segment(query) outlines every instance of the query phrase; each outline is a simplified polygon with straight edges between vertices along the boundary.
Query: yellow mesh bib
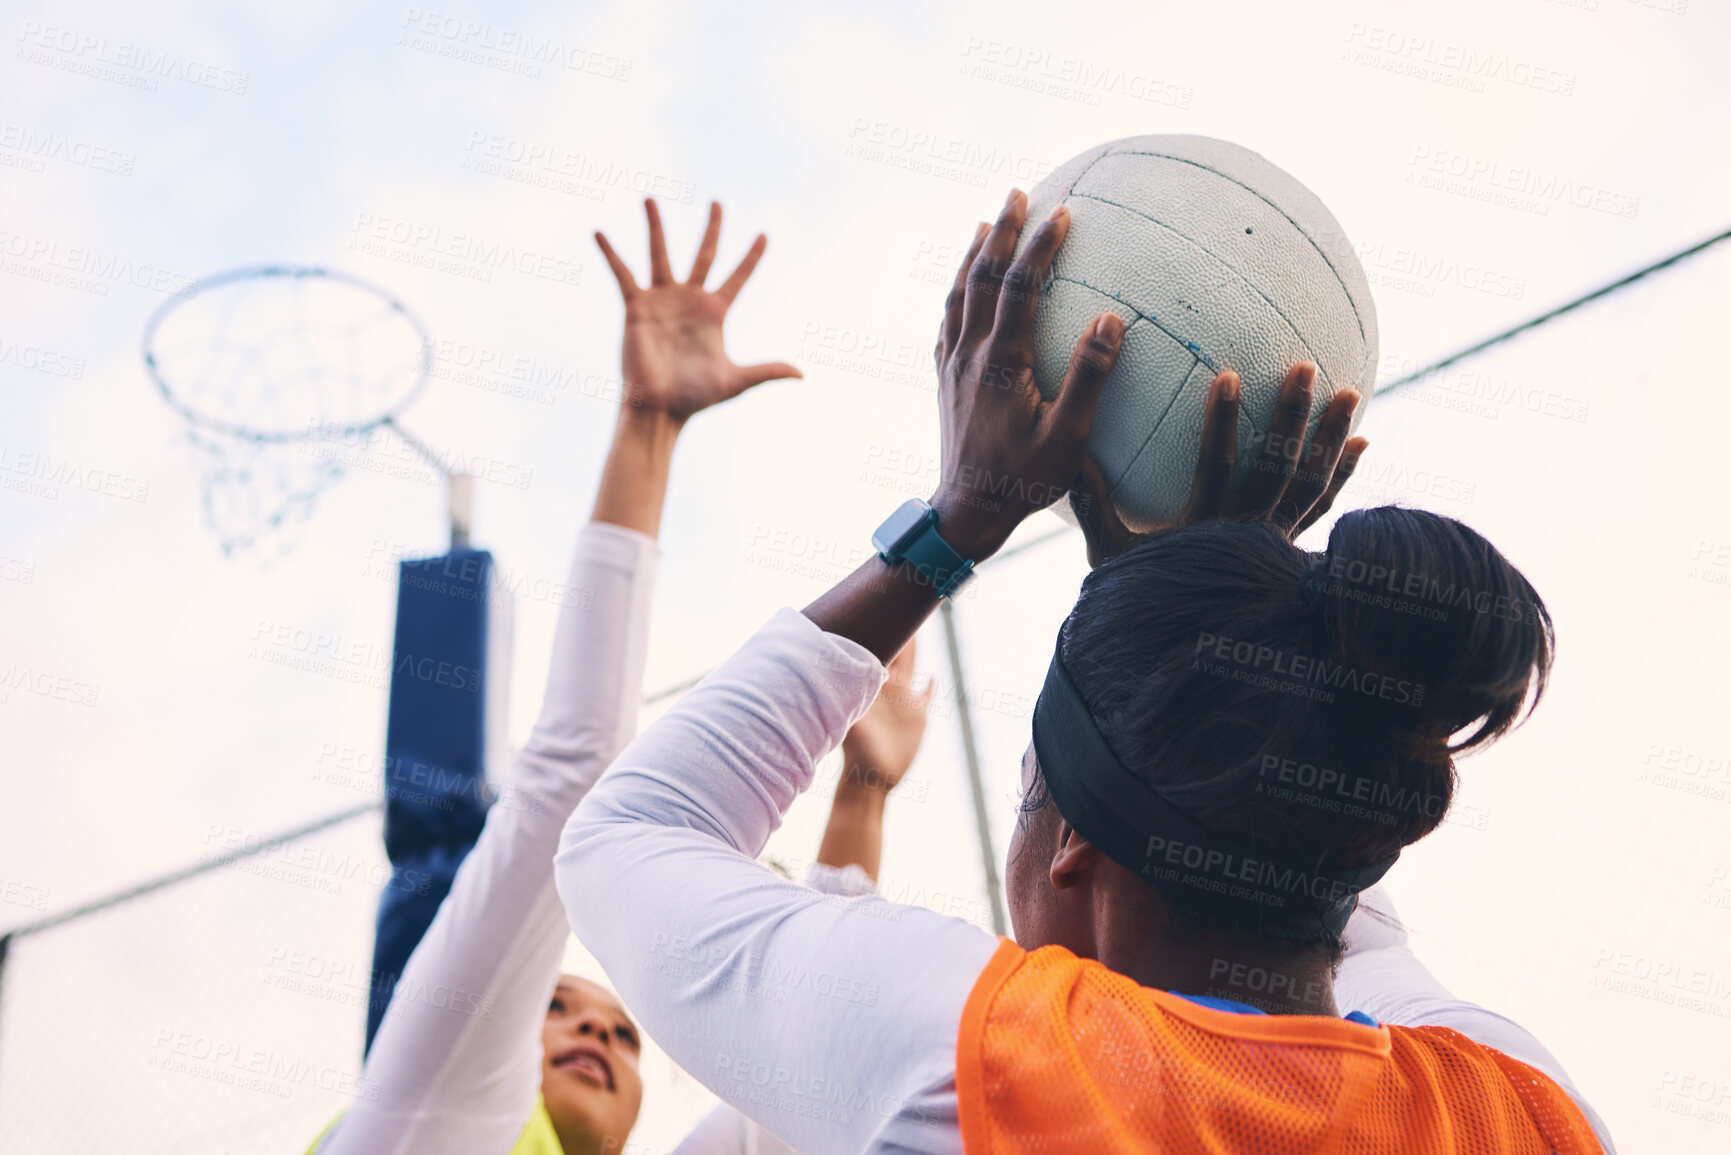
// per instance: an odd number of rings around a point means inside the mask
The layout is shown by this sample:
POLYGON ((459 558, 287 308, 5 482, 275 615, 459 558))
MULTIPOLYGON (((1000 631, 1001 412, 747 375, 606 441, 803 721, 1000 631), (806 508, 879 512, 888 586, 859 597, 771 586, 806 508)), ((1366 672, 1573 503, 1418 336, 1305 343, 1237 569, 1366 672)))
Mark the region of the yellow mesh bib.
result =
MULTIPOLYGON (((510 1150, 510 1155, 563 1155, 563 1151, 542 1097, 538 1092, 533 1111, 523 1130, 510 1150)), ((341 1119, 340 1115, 330 1123, 307 1150, 306 1155, 318 1155, 319 1147, 341 1119)))

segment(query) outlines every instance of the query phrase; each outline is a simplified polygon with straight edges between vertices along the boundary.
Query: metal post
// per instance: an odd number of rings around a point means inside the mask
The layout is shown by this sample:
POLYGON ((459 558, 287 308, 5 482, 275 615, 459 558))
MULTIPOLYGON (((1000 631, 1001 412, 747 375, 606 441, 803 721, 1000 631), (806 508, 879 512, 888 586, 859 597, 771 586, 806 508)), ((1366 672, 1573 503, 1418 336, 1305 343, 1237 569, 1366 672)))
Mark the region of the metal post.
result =
POLYGON ((474 477, 460 469, 453 468, 430 446, 409 432, 392 415, 381 419, 380 425, 388 429, 421 458, 423 463, 440 475, 445 484, 451 551, 470 546, 474 509, 474 477))
MULTIPOLYGON (((9 932, 0 936, 0 1010, 3 1010, 4 992, 4 980, 7 957, 9 953, 13 935, 9 932)), ((0 1029, 0 1047, 3 1047, 4 1039, 4 1032, 0 1029)))
POLYGON ((955 688, 955 701, 970 784, 986 887, 989 897, 994 933, 1007 936, 1008 930, 996 860, 986 810, 985 795, 968 701, 952 602, 946 597, 939 606, 955 688))
POLYGON ((446 474, 447 500, 450 531, 450 547, 453 551, 470 546, 474 512, 474 476, 465 472, 452 471, 446 474))

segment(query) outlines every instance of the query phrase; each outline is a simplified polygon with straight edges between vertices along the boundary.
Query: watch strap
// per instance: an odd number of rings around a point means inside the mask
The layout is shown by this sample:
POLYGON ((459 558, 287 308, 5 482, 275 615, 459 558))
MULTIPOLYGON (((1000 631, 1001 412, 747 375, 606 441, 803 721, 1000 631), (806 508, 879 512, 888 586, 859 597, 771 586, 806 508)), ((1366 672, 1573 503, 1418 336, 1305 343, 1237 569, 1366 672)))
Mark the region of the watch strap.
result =
POLYGON ((964 557, 943 539, 938 530, 936 513, 928 508, 927 516, 918 531, 897 550, 880 552, 880 557, 889 564, 904 560, 937 590, 939 597, 948 597, 971 576, 974 566, 973 560, 964 557))

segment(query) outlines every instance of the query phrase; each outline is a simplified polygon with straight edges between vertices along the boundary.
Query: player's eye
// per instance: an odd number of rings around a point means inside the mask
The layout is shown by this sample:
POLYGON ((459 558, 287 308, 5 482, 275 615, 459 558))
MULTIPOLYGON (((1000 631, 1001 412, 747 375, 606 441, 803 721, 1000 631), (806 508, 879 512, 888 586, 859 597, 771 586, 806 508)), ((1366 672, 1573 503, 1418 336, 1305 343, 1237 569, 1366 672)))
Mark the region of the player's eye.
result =
POLYGON ((635 1030, 628 1025, 620 1024, 616 1026, 615 1035, 623 1042, 635 1048, 640 1047, 640 1040, 635 1030))
POLYGON ((549 1007, 549 1013, 557 1012, 558 1013, 564 1013, 565 1009, 563 1001, 559 997, 554 997, 551 1001, 549 1007))

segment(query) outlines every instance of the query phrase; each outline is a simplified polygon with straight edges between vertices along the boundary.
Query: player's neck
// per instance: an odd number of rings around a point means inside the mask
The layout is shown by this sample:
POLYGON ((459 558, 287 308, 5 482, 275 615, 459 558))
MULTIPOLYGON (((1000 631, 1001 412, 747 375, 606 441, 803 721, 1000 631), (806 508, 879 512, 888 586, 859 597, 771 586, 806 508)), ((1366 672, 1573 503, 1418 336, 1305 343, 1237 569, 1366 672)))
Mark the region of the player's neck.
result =
POLYGON ((1333 960, 1325 947, 1304 948, 1235 931, 1194 927, 1169 910, 1129 912, 1120 904, 1109 904, 1092 921, 1092 957, 1143 986, 1246 1003, 1272 1014, 1338 1015, 1333 992, 1333 960))
POLYGON ((1144 985, 1185 995, 1198 995, 1244 1003, 1273 1014, 1339 1015, 1334 998, 1332 969, 1325 961, 1287 953, 1245 950, 1241 944, 1219 944, 1198 950, 1195 940, 1184 946, 1145 943, 1133 951, 1107 950, 1100 961, 1144 985))
POLYGON ((555 1133, 559 1141, 562 1155, 621 1155, 624 1141, 614 1137, 597 1135, 584 1120, 562 1120, 557 1113, 550 1111, 555 1133))

